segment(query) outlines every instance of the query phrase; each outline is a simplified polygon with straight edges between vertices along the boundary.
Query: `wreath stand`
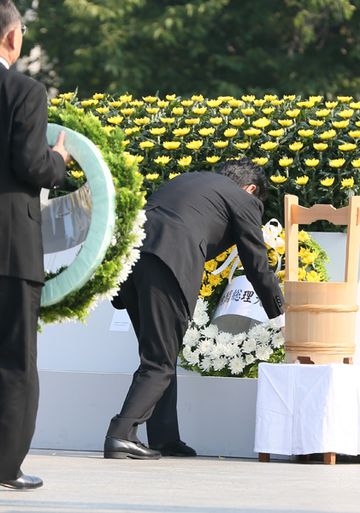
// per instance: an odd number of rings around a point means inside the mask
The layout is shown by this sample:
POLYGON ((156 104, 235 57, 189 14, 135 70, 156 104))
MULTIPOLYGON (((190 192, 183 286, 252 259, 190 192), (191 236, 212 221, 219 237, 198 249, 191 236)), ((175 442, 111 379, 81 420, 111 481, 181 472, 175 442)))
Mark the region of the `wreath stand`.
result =
MULTIPOLYGON (((319 364, 351 364, 355 349, 356 314, 358 310, 357 300, 358 266, 360 239, 360 197, 355 196, 351 198, 348 206, 337 210, 330 205, 317 204, 309 208, 299 206, 297 196, 287 195, 285 199, 286 266, 285 275, 285 313, 286 317, 285 340, 286 363, 314 364, 314 372, 319 364), (326 220, 339 225, 347 225, 347 240, 344 282, 323 282, 319 283, 298 281, 298 225, 311 223, 318 220, 326 220)), ((336 464, 336 452, 323 453, 324 464, 336 464)), ((266 452, 259 452, 259 461, 269 461, 271 455, 266 452)), ((331 386, 331 374, 333 367, 329 365, 329 391, 331 386)), ((344 388, 344 402, 346 398, 346 388, 344 388)), ((325 399, 331 407, 329 397, 325 399)), ((335 418, 337 412, 333 411, 335 418)))

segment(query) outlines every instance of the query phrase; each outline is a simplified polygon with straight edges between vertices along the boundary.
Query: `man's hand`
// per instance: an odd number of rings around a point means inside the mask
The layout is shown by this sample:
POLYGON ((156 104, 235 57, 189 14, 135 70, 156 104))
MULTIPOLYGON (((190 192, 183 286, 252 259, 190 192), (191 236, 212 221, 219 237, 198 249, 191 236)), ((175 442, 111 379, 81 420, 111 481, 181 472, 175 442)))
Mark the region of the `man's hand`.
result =
POLYGON ((64 131, 60 132, 60 133, 56 142, 52 149, 54 151, 58 152, 62 157, 66 165, 71 159, 70 155, 66 150, 64 146, 65 137, 65 133, 64 131))

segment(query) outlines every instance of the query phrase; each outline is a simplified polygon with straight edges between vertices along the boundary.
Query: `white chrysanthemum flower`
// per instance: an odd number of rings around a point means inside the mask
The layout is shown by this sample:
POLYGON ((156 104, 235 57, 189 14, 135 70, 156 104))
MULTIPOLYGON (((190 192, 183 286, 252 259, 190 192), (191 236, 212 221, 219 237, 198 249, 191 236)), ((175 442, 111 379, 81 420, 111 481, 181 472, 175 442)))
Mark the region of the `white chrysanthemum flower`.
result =
POLYGON ((204 328, 202 328, 201 333, 207 338, 216 338, 216 337, 218 334, 218 328, 216 325, 212 324, 210 324, 210 325, 204 328))
POLYGON ((189 328, 186 332, 183 339, 183 344, 186 346, 192 346, 197 345, 199 341, 200 335, 199 331, 195 328, 189 328))
POLYGON ((220 344, 227 344, 231 342, 232 342, 233 336, 231 333, 225 332, 219 332, 216 338, 217 343, 220 344))
POLYGON ((242 332, 234 335, 232 341, 233 344, 241 345, 247 337, 247 334, 244 332, 242 332))
POLYGON ((247 338, 243 343, 242 348, 241 348, 244 353, 250 353, 256 350, 256 340, 252 338, 247 338))
POLYGON ((198 349, 197 349, 194 351, 193 352, 189 346, 185 346, 183 350, 183 355, 190 365, 198 365, 199 363, 199 356, 200 354, 198 349))
POLYGON ((256 358, 263 361, 267 361, 270 357, 273 352, 272 348, 268 345, 258 345, 256 349, 256 358))
POLYGON ((244 361, 239 357, 235 357, 230 361, 229 366, 230 369, 232 374, 236 375, 241 374, 245 366, 244 361))
POLYGON ((254 338, 259 343, 264 344, 269 342, 270 334, 270 333, 267 328, 267 325, 262 324, 258 324, 249 330, 248 335, 249 338, 254 338))
POLYGON ((224 356, 229 357, 227 358, 232 358, 239 355, 240 351, 239 346, 236 344, 230 343, 232 344, 229 344, 225 345, 223 350, 224 352, 224 356))
POLYGON ((209 355, 212 353, 214 346, 214 340, 212 339, 206 338, 199 343, 199 349, 201 354, 205 355, 209 355))
POLYGON ((194 312, 193 319, 194 323, 201 327, 208 323, 210 319, 209 318, 207 311, 207 303, 201 298, 199 298, 196 304, 195 310, 194 312))
POLYGON ((212 361, 210 357, 206 357, 201 361, 200 362, 199 366, 203 371, 207 372, 211 370, 212 366, 212 361))
POLYGON ((245 361, 246 365, 248 365, 252 364, 255 360, 255 358, 253 354, 247 354, 245 357, 245 361))
POLYGON ((227 361, 225 358, 221 357, 214 360, 213 361, 213 367, 215 371, 218 371, 224 369, 227 363, 227 361))
POLYGON ((222 344, 220 344, 216 343, 215 345, 214 343, 212 350, 209 354, 210 357, 215 360, 216 359, 221 357, 224 356, 224 352, 225 346, 222 344))
POLYGON ((272 346, 277 349, 278 348, 282 347, 284 344, 284 338, 283 336, 280 332, 278 333, 273 334, 272 341, 272 346))

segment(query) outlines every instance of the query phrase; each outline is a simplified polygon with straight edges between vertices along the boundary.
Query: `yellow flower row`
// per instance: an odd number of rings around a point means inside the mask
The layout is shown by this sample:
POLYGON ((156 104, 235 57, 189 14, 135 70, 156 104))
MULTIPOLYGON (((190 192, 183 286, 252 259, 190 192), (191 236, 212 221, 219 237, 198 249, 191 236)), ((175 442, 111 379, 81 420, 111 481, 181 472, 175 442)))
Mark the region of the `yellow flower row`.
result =
MULTIPOLYGON (((271 181, 276 184, 282 184, 288 181, 289 178, 287 176, 279 175, 273 175, 269 177, 271 181)), ((341 189, 350 188, 354 188, 354 177, 346 178, 341 180, 341 189)), ((318 182, 325 187, 331 187, 335 181, 335 177, 326 177, 318 182)), ((295 182, 298 185, 305 185, 309 182, 309 177, 306 175, 296 177, 295 182)))

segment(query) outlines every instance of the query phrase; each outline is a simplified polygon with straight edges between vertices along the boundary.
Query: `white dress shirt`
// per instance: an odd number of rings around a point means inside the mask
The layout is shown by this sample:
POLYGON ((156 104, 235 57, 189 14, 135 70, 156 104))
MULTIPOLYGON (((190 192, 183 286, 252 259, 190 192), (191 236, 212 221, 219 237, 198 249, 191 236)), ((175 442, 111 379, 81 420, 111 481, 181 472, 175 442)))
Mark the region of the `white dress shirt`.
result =
POLYGON ((0 57, 0 63, 4 65, 8 70, 10 66, 9 65, 9 64, 4 58, 0 57))

